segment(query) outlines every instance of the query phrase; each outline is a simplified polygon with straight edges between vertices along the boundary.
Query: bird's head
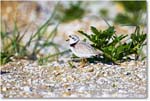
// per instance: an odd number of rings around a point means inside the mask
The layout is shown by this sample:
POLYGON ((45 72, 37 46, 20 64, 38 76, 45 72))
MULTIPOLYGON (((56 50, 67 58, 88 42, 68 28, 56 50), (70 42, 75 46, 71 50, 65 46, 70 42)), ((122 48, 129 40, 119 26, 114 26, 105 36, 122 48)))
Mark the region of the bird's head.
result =
POLYGON ((65 41, 69 41, 70 44, 75 44, 80 40, 78 36, 74 35, 69 35, 69 39, 65 41))

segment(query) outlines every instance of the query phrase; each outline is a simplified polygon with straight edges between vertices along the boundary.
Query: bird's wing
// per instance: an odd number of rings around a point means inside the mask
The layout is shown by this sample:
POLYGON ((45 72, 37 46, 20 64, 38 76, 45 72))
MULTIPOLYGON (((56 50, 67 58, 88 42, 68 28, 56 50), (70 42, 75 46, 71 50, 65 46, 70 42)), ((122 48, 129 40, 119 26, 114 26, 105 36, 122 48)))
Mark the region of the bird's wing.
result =
POLYGON ((97 54, 97 52, 90 44, 83 42, 78 42, 75 46, 75 51, 81 54, 97 54))

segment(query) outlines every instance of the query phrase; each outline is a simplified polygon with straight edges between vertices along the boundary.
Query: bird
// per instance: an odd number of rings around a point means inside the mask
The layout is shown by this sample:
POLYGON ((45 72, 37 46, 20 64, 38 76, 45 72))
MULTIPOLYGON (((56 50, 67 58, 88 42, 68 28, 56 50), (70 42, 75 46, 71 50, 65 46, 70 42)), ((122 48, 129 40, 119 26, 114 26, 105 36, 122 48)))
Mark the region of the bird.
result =
POLYGON ((70 42, 69 43, 70 46, 69 46, 72 52, 78 57, 83 58, 81 59, 89 58, 95 56, 96 56, 100 53, 97 51, 95 51, 97 50, 90 45, 90 44, 80 40, 80 38, 76 35, 69 35, 69 39, 65 40, 70 42))

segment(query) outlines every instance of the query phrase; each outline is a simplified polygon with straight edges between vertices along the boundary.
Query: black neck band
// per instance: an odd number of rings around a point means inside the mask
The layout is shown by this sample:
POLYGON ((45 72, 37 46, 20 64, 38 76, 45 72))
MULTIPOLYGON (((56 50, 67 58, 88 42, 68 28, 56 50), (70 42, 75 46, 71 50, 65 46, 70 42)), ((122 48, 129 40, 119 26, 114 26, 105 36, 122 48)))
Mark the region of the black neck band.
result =
POLYGON ((72 47, 76 47, 74 46, 78 43, 74 43, 69 45, 72 47))

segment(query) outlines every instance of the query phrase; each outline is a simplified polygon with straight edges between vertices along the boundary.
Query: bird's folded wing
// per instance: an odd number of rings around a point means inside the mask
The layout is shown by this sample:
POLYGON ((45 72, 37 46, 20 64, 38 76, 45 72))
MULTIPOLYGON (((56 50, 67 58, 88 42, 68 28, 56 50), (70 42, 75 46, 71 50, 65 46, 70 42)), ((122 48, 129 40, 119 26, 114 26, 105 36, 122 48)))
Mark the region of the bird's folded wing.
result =
POLYGON ((77 53, 84 54, 97 54, 97 51, 90 45, 84 42, 81 42, 75 45, 75 50, 77 53))

